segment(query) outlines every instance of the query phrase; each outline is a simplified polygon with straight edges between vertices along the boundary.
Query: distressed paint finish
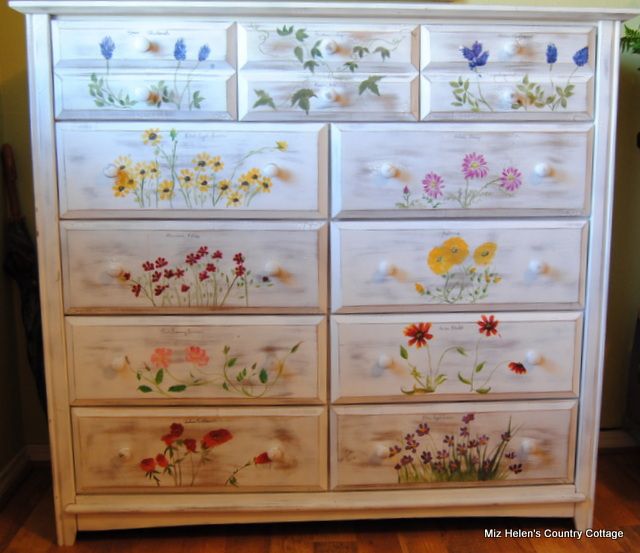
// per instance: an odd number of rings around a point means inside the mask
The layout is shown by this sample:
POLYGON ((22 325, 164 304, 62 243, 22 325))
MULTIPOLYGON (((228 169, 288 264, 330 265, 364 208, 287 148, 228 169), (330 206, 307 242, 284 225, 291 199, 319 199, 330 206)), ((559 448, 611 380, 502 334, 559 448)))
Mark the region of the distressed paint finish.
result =
POLYGON ((414 453, 404 448, 391 458, 389 448, 407 441, 404 436, 411 433, 422 446, 416 449, 418 456, 424 450, 430 450, 436 460, 435 451, 449 449, 443 441, 446 435, 459 437, 461 427, 468 427, 471 439, 484 435, 488 436, 488 451, 492 450, 511 423, 511 438, 506 447, 517 455, 509 462, 522 464, 522 472, 509 474, 505 479, 455 482, 456 486, 485 486, 546 483, 570 483, 573 479, 576 402, 572 401, 518 403, 449 404, 404 406, 357 406, 333 407, 332 412, 331 442, 333 446, 331 464, 331 489, 356 489, 451 485, 453 482, 411 482, 398 484, 398 471, 393 467, 402 456, 414 453), (465 425, 460 419, 470 413, 474 413, 474 420, 465 425), (422 427, 427 434, 421 438, 415 431, 421 423, 429 426, 422 427))
POLYGON ((180 403, 191 400, 241 404, 262 403, 321 402, 325 395, 326 335, 324 319, 319 317, 164 317, 160 318, 104 317, 70 317, 66 318, 69 356, 69 378, 75 404, 106 402, 114 404, 171 402, 180 403), (271 377, 277 372, 278 362, 286 357, 281 376, 267 387, 256 378, 244 386, 244 394, 234 376, 243 368, 257 362, 259 371, 263 366, 271 377), (164 381, 158 386, 149 382, 148 374, 156 375, 161 362, 151 360, 158 347, 171 350, 170 374, 165 372, 164 381), (232 386, 223 387, 222 371, 225 345, 231 349, 229 357, 238 359, 228 370, 232 386), (190 374, 205 380, 207 384, 191 386, 182 391, 170 392, 168 387, 192 380, 190 374), (189 349, 195 347, 205 350, 200 359, 189 361, 189 349), (141 372, 146 386, 153 389, 142 394, 136 372, 141 372), (300 344, 295 354, 288 354, 295 344, 300 344))
POLYGON ((331 381, 333 400, 341 403, 467 400, 484 401, 500 398, 509 399, 525 399, 545 397, 576 397, 578 393, 582 317, 579 312, 561 313, 496 313, 496 334, 481 333, 482 313, 473 314, 446 314, 418 313, 411 315, 336 315, 332 321, 332 342, 334 346, 331 381), (433 369, 446 376, 446 380, 432 393, 413 392, 416 382, 411 375, 411 363, 424 375, 428 374, 429 358, 433 369), (430 322, 428 346, 411 346, 404 330, 419 322, 430 322), (508 366, 513 361, 524 365, 526 373, 520 374, 508 366), (408 353, 408 360, 402 359, 401 345, 408 353), (462 381, 459 377, 473 381, 474 387, 462 381), (463 348, 462 355, 457 348, 463 348))
MULTIPOLYGON (((212 217, 283 217, 318 217, 324 214, 326 202, 326 179, 328 127, 320 124, 292 125, 279 124, 255 125, 184 123, 168 124, 156 121, 145 123, 60 123, 57 128, 60 190, 62 216, 73 218, 97 218, 114 213, 118 217, 149 217, 170 216, 183 210, 187 216, 212 217), (158 198, 161 194, 152 194, 141 206, 134 191, 118 198, 116 160, 129 157, 132 176, 140 164, 157 163, 161 174, 159 181, 171 180, 169 163, 162 153, 170 152, 176 142, 175 176, 171 199, 158 198), (269 192, 258 192, 248 205, 229 206, 229 197, 242 175, 255 167, 273 183, 269 192), (210 180, 205 194, 200 192, 197 169, 193 164, 202 152, 224 164, 220 170, 208 168, 204 174, 210 180), (182 193, 180 175, 182 171, 190 172, 193 182, 187 191, 203 198, 202 202, 192 201, 187 204, 182 193), (154 129, 160 138, 157 144, 145 143, 145 130, 154 129), (221 180, 231 181, 230 192, 222 196, 218 189, 221 180), (211 189, 212 176, 217 186, 211 189), (158 155, 155 148, 162 148, 158 155), (215 205, 212 198, 219 198, 215 205)), ((147 187, 155 190, 159 185, 153 178, 147 181, 147 187)))
POLYGON ((326 467, 324 462, 326 433, 325 413, 322 407, 298 407, 285 410, 271 408, 239 409, 210 408, 162 410, 155 409, 117 410, 74 408, 73 415, 76 457, 76 475, 79 491, 86 493, 113 490, 174 492, 195 486, 199 491, 224 491, 228 492, 260 490, 266 491, 321 490, 326 486, 326 467), (183 437, 192 437, 197 441, 198 452, 207 432, 224 428, 232 435, 231 439, 219 445, 210 447, 210 461, 201 467, 194 482, 190 486, 185 479, 182 486, 156 484, 145 477, 140 461, 162 452, 165 447, 162 437, 167 435, 173 422, 184 426, 183 437), (225 483, 234 470, 262 453, 277 450, 278 461, 253 466, 238 474, 239 486, 235 487, 225 483))
POLYGON ((401 223, 334 223, 332 231, 332 256, 338 263, 333 274, 333 309, 342 312, 377 309, 421 311, 427 306, 438 307, 487 303, 505 308, 524 303, 538 307, 560 304, 577 306, 582 302, 585 259, 583 253, 586 243, 586 225, 583 221, 527 222, 476 222, 466 221, 448 223, 448 230, 443 230, 440 223, 413 222, 401 223), (493 272, 485 294, 474 301, 456 301, 455 279, 449 285, 450 303, 427 295, 444 286, 446 279, 427 264, 430 253, 444 242, 457 237, 467 242, 469 249, 465 261, 452 268, 451 273, 474 266, 480 274, 484 266, 474 264, 474 249, 488 243, 496 244, 495 254, 488 268, 493 272))
POLYGON ((360 125, 338 124, 332 128, 333 192, 333 215, 340 217, 366 217, 372 210, 376 215, 388 217, 439 216, 511 215, 514 210, 529 214, 542 214, 580 215, 588 212, 590 194, 592 131, 591 125, 566 125, 530 124, 518 126, 517 133, 510 124, 487 124, 470 129, 462 123, 450 124, 429 123, 424 125, 360 125), (482 179, 466 179, 462 167, 464 158, 474 152, 486 158, 488 175, 482 179), (506 190, 500 180, 502 172, 514 167, 520 175, 520 185, 513 191, 506 190), (427 182, 429 174, 437 174, 442 180, 441 191, 429 192, 427 182), (465 203, 465 187, 473 193, 479 192, 477 199, 465 203), (492 179, 495 184, 484 187, 492 179), (384 172, 391 166, 391 174, 384 172), (389 140, 390 131, 394 138, 389 140))

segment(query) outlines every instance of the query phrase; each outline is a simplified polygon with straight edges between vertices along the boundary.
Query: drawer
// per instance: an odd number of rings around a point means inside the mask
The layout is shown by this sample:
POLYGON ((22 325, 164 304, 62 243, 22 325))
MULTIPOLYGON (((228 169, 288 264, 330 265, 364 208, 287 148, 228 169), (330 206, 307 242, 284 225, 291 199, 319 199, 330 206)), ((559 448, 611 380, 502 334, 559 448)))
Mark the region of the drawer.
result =
POLYGON ((515 209, 522 215, 580 215, 589 211, 593 127, 587 124, 566 124, 561 130, 557 125, 529 124, 521 126, 516 131, 507 124, 479 124, 473 127, 456 123, 427 123, 418 126, 407 124, 337 124, 332 128, 333 192, 333 215, 340 217, 399 217, 463 215, 469 213, 479 216, 509 216, 515 209))
POLYGON ((314 23, 309 25, 297 22, 239 24, 239 118, 246 120, 317 119, 342 120, 416 120, 418 116, 418 28, 414 26, 392 25, 371 25, 314 23))
POLYGON ((284 222, 134 222, 78 222, 66 221, 61 223, 63 277, 65 307, 68 313, 101 312, 210 312, 215 310, 257 312, 285 311, 289 310, 314 313, 322 310, 326 301, 326 225, 319 222, 290 223, 284 222))
POLYGON ((580 120, 590 119, 593 115, 595 30, 592 26, 560 27, 516 26, 495 26, 486 31, 478 30, 476 26, 427 25, 422 27, 422 80, 421 93, 422 119, 456 119, 463 115, 465 119, 557 119, 580 120))
POLYGON ((332 308, 339 312, 390 310, 422 311, 427 304, 432 309, 458 307, 458 311, 471 304, 490 304, 498 309, 563 307, 578 308, 583 300, 587 223, 583 221, 517 221, 379 222, 352 222, 332 223, 332 308))
POLYGON ((297 317, 291 316, 228 316, 170 317, 66 317, 66 327, 69 379, 73 404, 106 403, 180 403, 190 400, 220 404, 283 403, 319 403, 325 399, 326 348, 326 319, 318 316, 297 317))
POLYGON ((573 481, 577 402, 570 400, 561 401, 513 402, 388 406, 345 406, 332 408, 331 431, 331 489, 437 487, 443 486, 460 487, 569 483, 573 481))
POLYGON ((224 408, 156 409, 76 408, 72 409, 76 487, 79 493, 134 491, 184 492, 197 487, 198 492, 283 491, 320 490, 326 488, 326 421, 326 411, 320 407, 291 407, 286 409, 264 408, 224 408))
POLYGON ((465 400, 519 399, 577 397, 579 388, 580 354, 582 335, 582 316, 580 312, 514 313, 479 313, 395 315, 337 315, 332 318, 333 367, 332 372, 332 400, 341 403, 465 400))
POLYGON ((55 114, 62 119, 99 119, 112 118, 120 112, 130 118, 235 119, 235 27, 232 23, 202 20, 177 20, 164 18, 62 19, 54 20, 52 30, 55 85, 55 114))
POLYGON ((326 215, 328 127, 320 124, 289 124, 179 123, 168 125, 156 121, 152 123, 60 123, 57 127, 58 161, 61 215, 67 218, 120 218, 187 217, 246 218, 318 217, 326 215))

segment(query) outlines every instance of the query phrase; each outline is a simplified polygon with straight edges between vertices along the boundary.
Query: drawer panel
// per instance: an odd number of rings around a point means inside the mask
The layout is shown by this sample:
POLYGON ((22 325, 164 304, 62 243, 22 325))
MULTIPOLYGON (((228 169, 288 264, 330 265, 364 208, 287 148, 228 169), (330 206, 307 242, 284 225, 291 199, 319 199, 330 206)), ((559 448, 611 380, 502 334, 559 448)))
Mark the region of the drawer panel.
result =
POLYGON ((227 222, 210 223, 180 222, 67 222, 61 222, 64 298, 67 313, 92 311, 113 312, 210 312, 216 310, 258 312, 288 310, 313 313, 322 310, 326 301, 326 227, 323 223, 227 222))
POLYGON ((481 222, 463 221, 372 223, 367 222, 335 223, 332 229, 332 304, 334 310, 346 312, 393 310, 422 311, 427 304, 431 309, 456 307, 460 310, 469 305, 487 303, 502 309, 522 306, 538 308, 549 307, 578 307, 583 299, 586 238, 587 223, 583 221, 519 221, 481 222))
POLYGON ((588 213, 591 184, 592 126, 585 124, 568 124, 561 129, 557 125, 531 124, 514 129, 506 124, 480 124, 469 130, 469 125, 427 123, 417 126, 406 124, 338 124, 332 128, 333 192, 333 215, 341 217, 382 216, 387 217, 444 216, 470 213, 482 216, 510 215, 516 209, 522 214, 541 215, 575 215, 588 213))
POLYGON ((326 319, 316 316, 184 317, 67 317, 66 322, 69 377, 72 399, 75 404, 102 403, 179 403, 190 400, 220 404, 283 403, 321 403, 325 398, 326 349, 326 319))
POLYGON ((157 409, 76 408, 72 410, 77 489, 78 493, 134 491, 183 492, 191 490, 220 492, 320 490, 326 487, 326 411, 321 407, 292 407, 286 408, 227 408, 157 409))
POLYGON ((421 106, 423 119, 458 119, 462 115, 466 119, 503 119, 536 120, 542 119, 587 120, 593 116, 595 31, 592 27, 563 28, 559 27, 506 26, 484 32, 470 26, 455 26, 429 25, 422 28, 422 63, 421 106))
POLYGON ((559 401, 446 404, 391 406, 346 406, 332 408, 331 433, 331 488, 336 489, 457 486, 462 487, 560 483, 573 482, 576 418, 576 401, 559 401))
POLYGON ((326 213, 328 127, 320 124, 287 125, 283 124, 177 123, 170 126, 157 121, 152 123, 60 123, 57 128, 60 204, 63 217, 74 218, 198 216, 203 217, 321 217, 326 213))
POLYGON ((357 75, 346 76, 339 79, 328 75, 308 75, 296 73, 240 72, 238 86, 239 119, 250 121, 280 120, 379 121, 418 120, 418 92, 419 80, 417 76, 388 74, 378 81, 379 76, 357 75))
POLYGON ((582 334, 582 316, 580 312, 516 313, 478 313, 468 314, 417 314, 413 316, 401 315, 337 315, 332 318, 332 400, 341 403, 467 400, 518 399, 576 397, 579 389, 580 353, 582 334))

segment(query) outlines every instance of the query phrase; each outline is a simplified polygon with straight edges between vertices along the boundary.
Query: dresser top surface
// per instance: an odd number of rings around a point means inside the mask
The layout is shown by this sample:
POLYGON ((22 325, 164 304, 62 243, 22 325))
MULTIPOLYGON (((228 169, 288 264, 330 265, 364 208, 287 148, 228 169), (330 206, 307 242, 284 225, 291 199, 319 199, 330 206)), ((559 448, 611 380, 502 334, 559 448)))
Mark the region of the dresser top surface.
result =
POLYGON ((129 15, 154 13, 160 15, 194 15, 271 17, 297 17, 302 12, 306 18, 318 17, 399 18, 427 18, 431 21, 453 19, 463 16, 467 18, 514 21, 558 21, 581 22, 605 20, 625 20, 640 15, 640 9, 618 8, 588 8, 548 7, 469 5, 454 5, 442 3, 389 1, 383 2, 351 1, 266 1, 242 0, 234 2, 215 0, 13 0, 8 3, 13 8, 24 13, 43 13, 59 15, 83 15, 96 14, 129 15))

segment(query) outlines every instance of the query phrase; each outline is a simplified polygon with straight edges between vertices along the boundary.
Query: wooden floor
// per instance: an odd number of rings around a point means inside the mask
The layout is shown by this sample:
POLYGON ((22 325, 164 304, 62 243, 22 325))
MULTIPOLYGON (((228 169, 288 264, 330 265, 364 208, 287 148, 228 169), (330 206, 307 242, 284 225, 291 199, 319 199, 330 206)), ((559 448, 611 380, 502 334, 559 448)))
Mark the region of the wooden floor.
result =
MULTIPOLYGON (((594 528, 624 530, 624 537, 618 540, 600 539, 507 538, 493 539, 484 537, 484 528, 572 530, 571 521, 551 519, 446 519, 326 523, 304 523, 193 527, 104 532, 87 532, 79 534, 76 545, 63 551, 90 553, 397 553, 499 553, 544 552, 640 553, 640 448, 606 452, 600 455, 594 528)), ((0 511, 0 553, 42 553, 60 551, 53 543, 54 531, 50 482, 48 466, 37 466, 30 474, 0 511)))

